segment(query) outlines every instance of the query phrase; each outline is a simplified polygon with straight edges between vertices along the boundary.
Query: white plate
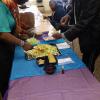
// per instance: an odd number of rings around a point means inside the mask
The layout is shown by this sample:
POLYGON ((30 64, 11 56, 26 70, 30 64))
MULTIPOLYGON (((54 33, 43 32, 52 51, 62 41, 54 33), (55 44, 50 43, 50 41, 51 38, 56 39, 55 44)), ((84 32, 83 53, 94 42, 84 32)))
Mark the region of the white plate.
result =
POLYGON ((45 37, 43 38, 45 41, 54 40, 56 39, 51 36, 48 37, 45 37))

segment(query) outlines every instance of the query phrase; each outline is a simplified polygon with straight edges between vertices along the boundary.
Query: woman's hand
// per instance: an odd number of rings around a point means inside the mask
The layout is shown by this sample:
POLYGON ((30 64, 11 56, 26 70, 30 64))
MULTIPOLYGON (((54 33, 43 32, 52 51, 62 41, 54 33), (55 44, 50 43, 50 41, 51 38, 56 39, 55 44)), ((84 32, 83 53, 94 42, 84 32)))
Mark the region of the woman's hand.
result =
POLYGON ((70 17, 66 15, 65 16, 61 18, 60 22, 61 26, 66 26, 64 25, 68 24, 70 17))
POLYGON ((26 43, 22 46, 25 51, 27 51, 33 49, 33 46, 25 42, 26 43))
POLYGON ((52 37, 56 38, 54 39, 58 39, 62 38, 62 34, 56 33, 57 34, 53 34, 52 37))

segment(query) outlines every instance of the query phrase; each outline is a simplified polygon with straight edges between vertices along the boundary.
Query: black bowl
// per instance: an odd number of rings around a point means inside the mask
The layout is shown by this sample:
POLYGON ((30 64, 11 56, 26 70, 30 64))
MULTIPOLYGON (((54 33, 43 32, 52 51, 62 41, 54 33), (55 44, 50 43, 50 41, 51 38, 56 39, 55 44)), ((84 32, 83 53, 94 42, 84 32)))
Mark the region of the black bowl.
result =
POLYGON ((56 70, 56 66, 52 64, 48 64, 50 65, 46 65, 44 68, 44 70, 47 74, 51 75, 54 74, 56 70))

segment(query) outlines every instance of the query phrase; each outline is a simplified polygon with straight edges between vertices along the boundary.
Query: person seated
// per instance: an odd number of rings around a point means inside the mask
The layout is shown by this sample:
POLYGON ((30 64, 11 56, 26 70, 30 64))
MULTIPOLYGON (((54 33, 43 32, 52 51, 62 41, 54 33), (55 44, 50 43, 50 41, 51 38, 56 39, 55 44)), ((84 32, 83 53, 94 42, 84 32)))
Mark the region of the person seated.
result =
POLYGON ((55 29, 59 30, 60 28, 61 32, 62 32, 66 31, 66 27, 61 27, 60 25, 60 21, 62 17, 66 15, 66 11, 64 9, 61 1, 51 0, 50 0, 49 5, 52 11, 52 16, 49 16, 49 20, 54 27, 55 29))

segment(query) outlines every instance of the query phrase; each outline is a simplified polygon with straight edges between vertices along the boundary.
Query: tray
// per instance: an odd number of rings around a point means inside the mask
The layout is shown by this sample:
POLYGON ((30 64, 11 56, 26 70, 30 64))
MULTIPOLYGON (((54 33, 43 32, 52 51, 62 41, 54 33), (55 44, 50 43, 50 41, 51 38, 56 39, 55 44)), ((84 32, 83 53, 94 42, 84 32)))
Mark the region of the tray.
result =
MULTIPOLYGON (((55 60, 54 62, 49 62, 49 56, 40 57, 36 58, 36 61, 37 65, 41 67, 42 66, 47 66, 51 64, 54 65, 58 63, 58 61, 56 57, 56 56, 53 55, 53 56, 55 60)), ((52 58, 51 57, 51 59, 52 59, 52 58)))
POLYGON ((45 64, 47 57, 46 56, 44 57, 40 57, 36 58, 36 62, 38 65, 38 66, 42 67, 41 66, 45 65, 45 64))
MULTIPOLYGON (((48 56, 49 53, 54 55, 57 56, 61 54, 59 50, 55 44, 48 44, 56 47, 56 51, 53 51, 53 48, 52 50, 51 53, 49 52, 51 49, 48 49, 48 51, 45 52, 45 51, 43 53, 41 53, 42 50, 39 49, 39 48, 35 48, 35 49, 33 49, 33 51, 30 50, 30 51, 28 51, 28 53, 27 52, 25 52, 25 58, 26 60, 32 60, 32 59, 35 59, 40 57, 48 56), (39 49, 40 51, 38 51, 38 53, 36 53, 37 51, 35 51, 39 49), (55 52, 54 54, 53 52, 55 52), (36 54, 34 54, 35 52, 36 54), (33 55, 32 55, 33 52, 33 55), (57 51, 57 52, 56 51, 57 51), (38 54, 39 53, 39 54, 38 54)), ((43 49, 43 50, 46 50, 46 49, 43 49)), ((42 47, 43 48, 43 47, 42 47)))
POLYGON ((26 52, 25 54, 25 58, 26 60, 30 60, 34 59, 30 54, 29 56, 26 52))
POLYGON ((47 37, 42 38, 45 40, 43 41, 51 41, 56 39, 51 36, 49 36, 47 37))

